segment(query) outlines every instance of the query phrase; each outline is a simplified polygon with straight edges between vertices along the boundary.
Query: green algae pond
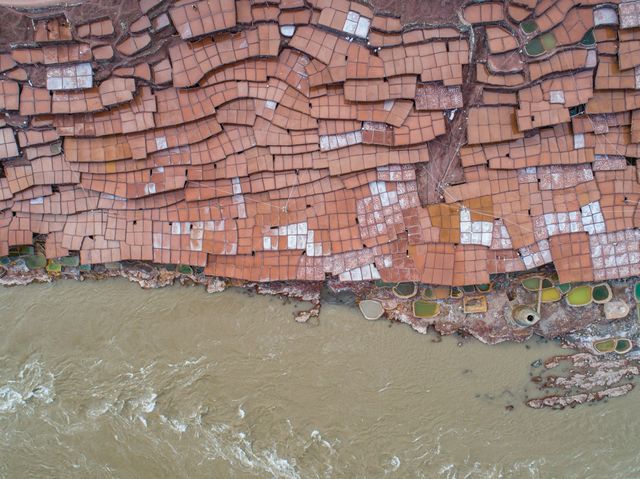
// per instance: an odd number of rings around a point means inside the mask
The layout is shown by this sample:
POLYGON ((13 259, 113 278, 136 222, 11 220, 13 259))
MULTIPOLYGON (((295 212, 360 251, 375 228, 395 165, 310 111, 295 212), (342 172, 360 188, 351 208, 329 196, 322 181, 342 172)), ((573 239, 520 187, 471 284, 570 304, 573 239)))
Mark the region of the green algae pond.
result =
POLYGON ((617 345, 616 343, 615 351, 620 354, 623 354, 629 351, 630 351, 633 346, 632 342, 629 339, 623 338, 617 340, 617 345))
POLYGON ((553 287, 553 283, 550 279, 539 276, 533 276, 522 280, 521 284, 527 291, 536 292, 541 288, 546 289, 553 287), (541 285, 542 281, 542 286, 541 285))
POLYGON ((585 34, 580 43, 584 46, 592 46, 596 44, 596 39, 592 28, 585 33, 585 34))
POLYGON ((535 57, 539 56, 543 54, 545 50, 543 45, 539 37, 536 37, 529 41, 525 46, 525 51, 529 57, 535 57))
POLYGON ((576 287, 569 291, 565 297, 568 305, 578 307, 589 305, 592 301, 592 287, 588 285, 582 285, 576 287))
POLYGON ((544 303, 551 303, 559 301, 562 299, 562 295, 559 289, 555 287, 547 288, 541 291, 541 301, 544 303))
POLYGON ((31 270, 40 269, 46 267, 47 261, 44 255, 36 254, 32 254, 34 255, 29 255, 24 257, 25 265, 31 270))
POLYGON ((393 293, 397 296, 401 298, 411 298, 417 294, 417 285, 412 282, 403 282, 396 284, 393 288, 393 293))
POLYGON ((554 34, 550 32, 541 35, 540 40, 545 52, 549 52, 556 48, 557 42, 557 41, 554 34))
POLYGON ((601 353, 608 353, 615 352, 619 354, 624 354, 628 352, 632 349, 633 345, 632 341, 626 338, 611 338, 602 340, 595 341, 593 345, 594 349, 601 353))
POLYGON ((598 352, 605 353, 613 352, 616 348, 617 344, 617 340, 613 338, 608 339, 594 342, 593 346, 598 352))
POLYGON ((562 294, 566 294, 572 287, 573 286, 569 283, 561 283, 563 284, 558 284, 557 287, 560 291, 562 294))
POLYGON ((530 20, 520 23, 520 27, 525 34, 529 34, 533 33, 538 30, 538 26, 536 22, 533 20, 530 20))
POLYGON ((550 32, 541 35, 530 40, 525 46, 525 51, 529 57, 537 57, 550 52, 556 48, 557 44, 557 40, 554 34, 550 32))
POLYGON ((605 303, 611 300, 613 295, 611 289, 609 285, 605 283, 603 283, 593 286, 592 293, 592 297, 594 302, 601 304, 605 303))
POLYGON ((416 317, 427 319, 435 316, 440 312, 440 307, 438 303, 421 300, 416 300, 413 304, 413 312, 416 317))

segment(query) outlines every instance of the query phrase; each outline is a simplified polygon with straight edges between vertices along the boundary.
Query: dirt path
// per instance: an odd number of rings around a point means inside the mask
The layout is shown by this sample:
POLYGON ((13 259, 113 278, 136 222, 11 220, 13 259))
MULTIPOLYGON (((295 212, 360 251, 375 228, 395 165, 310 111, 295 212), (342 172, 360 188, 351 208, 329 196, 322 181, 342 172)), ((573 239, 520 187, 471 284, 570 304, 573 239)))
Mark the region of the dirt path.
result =
POLYGON ((74 0, 70 1, 60 0, 0 0, 0 6, 21 9, 30 9, 51 7, 55 7, 59 6, 66 7, 74 6, 83 3, 84 0, 74 0))

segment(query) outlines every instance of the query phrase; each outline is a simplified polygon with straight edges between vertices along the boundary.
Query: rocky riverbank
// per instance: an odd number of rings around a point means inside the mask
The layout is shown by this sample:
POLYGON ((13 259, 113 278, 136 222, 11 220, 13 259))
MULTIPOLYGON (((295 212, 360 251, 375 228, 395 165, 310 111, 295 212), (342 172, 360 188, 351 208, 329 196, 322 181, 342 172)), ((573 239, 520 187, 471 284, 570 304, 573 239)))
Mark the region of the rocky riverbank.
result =
POLYGON ((320 294, 323 283, 315 282, 289 282, 255 283, 239 280, 206 276, 199 268, 181 268, 170 265, 157 265, 144 262, 121 262, 104 265, 93 265, 90 270, 79 267, 64 267, 59 273, 49 274, 45 268, 29 269, 23 261, 18 260, 6 265, 0 265, 0 285, 7 286, 27 285, 36 282, 49 282, 60 279, 83 280, 101 280, 111 278, 124 278, 146 289, 162 288, 178 283, 182 285, 203 285, 209 294, 223 291, 229 287, 238 287, 266 295, 276 295, 310 303, 312 307, 308 310, 299 312, 295 320, 303 322, 320 314, 320 294))
POLYGON ((494 279, 488 291, 482 294, 486 301, 486 312, 468 313, 463 290, 459 298, 451 292, 450 297, 431 300, 438 305, 438 313, 429 319, 414 315, 414 302, 431 294, 431 289, 418 286, 403 298, 393 286, 377 282, 342 282, 334 278, 321 282, 282 282, 258 283, 207 276, 197 268, 153 264, 142 262, 123 262, 94 266, 90 269, 67 265, 53 275, 44 268, 30 269, 21 259, 0 266, 0 285, 9 286, 26 285, 35 282, 51 282, 59 279, 96 280, 121 277, 136 283, 143 288, 161 288, 178 283, 184 285, 201 285, 210 293, 220 292, 230 287, 238 287, 252 293, 280 296, 309 303, 311 307, 296 313, 295 320, 302 323, 319 317, 322 301, 347 297, 355 304, 365 300, 374 300, 380 303, 388 320, 407 324, 423 335, 431 328, 441 335, 459 334, 461 338, 472 337, 486 344, 495 344, 507 341, 523 342, 535 336, 551 340, 560 340, 564 347, 579 351, 572 355, 551 358, 534 366, 533 381, 537 383, 542 395, 526 402, 532 408, 561 408, 627 394, 634 388, 630 380, 640 374, 640 326, 635 318, 636 314, 633 298, 633 280, 611 283, 613 295, 632 307, 626 317, 608 320, 603 313, 603 306, 595 303, 579 308, 569 306, 565 300, 540 304, 540 320, 527 328, 514 320, 512 311, 516 305, 535 305, 537 294, 521 286, 522 277, 499 276, 494 279), (612 337, 629 339, 634 347, 622 356, 614 353, 600 354, 593 346, 595 341, 612 337), (570 365, 561 369, 560 364, 570 365), (543 365, 543 371, 536 370, 543 365))

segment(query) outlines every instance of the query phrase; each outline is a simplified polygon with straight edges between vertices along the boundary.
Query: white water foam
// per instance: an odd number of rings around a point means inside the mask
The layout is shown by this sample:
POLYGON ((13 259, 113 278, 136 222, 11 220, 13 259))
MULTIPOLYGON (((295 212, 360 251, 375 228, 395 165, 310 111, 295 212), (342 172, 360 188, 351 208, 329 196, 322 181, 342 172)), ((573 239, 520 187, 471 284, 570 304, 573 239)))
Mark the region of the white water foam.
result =
POLYGON ((87 410, 87 415, 92 418, 96 418, 104 414, 112 408, 112 404, 107 401, 102 401, 99 405, 92 407, 87 410))
POLYGON ((399 458, 398 457, 394 455, 389 461, 389 467, 385 467, 385 471, 384 469, 385 474, 388 474, 397 471, 401 464, 401 462, 399 458))
POLYGON ((160 415, 160 421, 165 424, 168 424, 173 430, 177 432, 182 433, 186 432, 188 428, 188 424, 184 422, 174 418, 168 418, 164 415, 160 415))
POLYGON ((233 466, 240 466, 246 469, 258 477, 266 476, 278 479, 300 479, 295 459, 287 459, 280 456, 277 451, 276 445, 257 451, 253 450, 253 445, 244 432, 234 432, 228 424, 219 424, 208 427, 198 427, 196 434, 202 434, 205 439, 203 446, 211 459, 223 459, 233 466))
POLYGON ((0 388, 0 413, 10 413, 16 411, 17 407, 24 404, 24 400, 21 394, 17 391, 8 386, 4 386, 0 388))
POLYGON ((44 364, 37 358, 30 358, 22 367, 17 375, 15 380, 10 380, 5 384, 0 387, 0 413, 13 413, 18 411, 19 407, 29 404, 48 404, 53 402, 55 398, 54 378, 53 374, 45 370, 44 364))

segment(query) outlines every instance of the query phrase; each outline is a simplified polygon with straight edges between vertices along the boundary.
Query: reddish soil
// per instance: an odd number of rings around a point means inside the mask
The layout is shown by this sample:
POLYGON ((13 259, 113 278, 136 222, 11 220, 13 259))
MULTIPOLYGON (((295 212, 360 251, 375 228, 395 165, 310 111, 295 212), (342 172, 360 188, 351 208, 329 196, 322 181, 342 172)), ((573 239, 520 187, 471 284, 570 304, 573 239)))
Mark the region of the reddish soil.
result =
MULTIPOLYGON (((442 202, 443 188, 449 185, 463 182, 463 173, 458 152, 460 147, 466 140, 466 110, 457 111, 452 121, 447 121, 447 133, 429 143, 430 161, 417 167, 417 177, 420 200, 423 205, 442 202)), ((370 4, 378 10, 400 15, 403 24, 441 24, 450 23, 459 24, 458 14, 462 9, 463 0, 370 0, 370 4)), ((469 105, 478 98, 480 92, 470 81, 463 85, 464 104, 469 105)))
POLYGON ((458 23, 458 12, 460 12, 464 0, 370 0, 370 4, 374 6, 377 10, 391 13, 401 16, 401 20, 403 24, 412 23, 426 23, 430 24, 453 23, 458 23))
POLYGON ((31 21, 24 15, 6 7, 0 6, 0 13, 2 20, 2 25, 0 28, 0 52, 9 51, 9 43, 17 43, 27 41, 28 33, 30 31, 31 21))

